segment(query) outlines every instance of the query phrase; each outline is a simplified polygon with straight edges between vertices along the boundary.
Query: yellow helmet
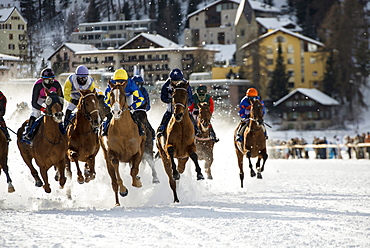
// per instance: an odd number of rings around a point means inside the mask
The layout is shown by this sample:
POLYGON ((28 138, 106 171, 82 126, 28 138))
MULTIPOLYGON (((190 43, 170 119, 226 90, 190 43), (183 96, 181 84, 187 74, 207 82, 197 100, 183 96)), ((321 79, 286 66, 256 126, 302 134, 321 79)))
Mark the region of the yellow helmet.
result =
POLYGON ((114 80, 126 80, 128 79, 128 75, 126 71, 127 70, 122 69, 118 69, 114 72, 113 79, 114 80))

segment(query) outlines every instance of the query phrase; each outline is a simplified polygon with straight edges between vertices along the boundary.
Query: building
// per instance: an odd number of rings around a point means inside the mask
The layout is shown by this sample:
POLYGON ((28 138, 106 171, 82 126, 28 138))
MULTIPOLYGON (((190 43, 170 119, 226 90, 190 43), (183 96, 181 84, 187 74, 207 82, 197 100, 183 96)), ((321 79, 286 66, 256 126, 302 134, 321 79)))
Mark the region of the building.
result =
POLYGON ((90 23, 83 23, 79 24, 77 30, 71 34, 71 41, 74 43, 92 44, 99 49, 117 48, 122 45, 126 42, 139 34, 143 32, 151 32, 151 26, 154 21, 155 20, 147 19, 145 20, 137 20, 115 21, 100 22, 90 23))
POLYGON ((24 61, 26 61, 28 53, 27 30, 27 22, 22 16, 16 7, 9 8, 1 8, 0 11, 0 53, 18 57, 24 61))
MULTIPOLYGON (((81 57, 76 55, 75 53, 79 51, 97 51, 98 49, 92 45, 88 44, 72 43, 65 43, 58 48, 56 50, 48 59, 51 63, 53 69, 57 72, 57 71, 62 72, 70 72, 80 64, 81 64, 81 57)), ((93 64, 95 63, 97 68, 99 66, 97 62, 98 61, 92 60, 94 61, 89 61, 93 64)))
POLYGON ((297 88, 279 100, 274 105, 274 112, 278 113, 282 120, 280 129, 284 130, 289 129, 303 130, 324 129, 335 124, 335 118, 337 114, 337 107, 339 106, 339 102, 320 91, 316 89, 297 88))
MULTIPOLYGON (((118 68, 125 68, 129 73, 132 73, 135 65, 139 70, 143 69, 146 82, 154 84, 155 81, 162 80, 168 78, 169 71, 174 68, 178 68, 182 69, 186 78, 188 78, 192 72, 197 70, 197 68, 201 68, 207 71, 211 71, 215 56, 218 50, 199 47, 183 47, 176 43, 160 35, 141 33, 117 49, 95 50, 81 50, 73 52, 73 57, 78 59, 72 63, 72 67, 70 67, 69 72, 73 72, 77 66, 82 64, 86 66, 90 69, 103 69, 106 71, 111 71, 118 68)), ((55 52, 48 60, 53 61, 57 61, 57 56, 61 56, 60 52, 55 52)), ((63 50, 59 47, 59 51, 63 50)))
POLYGON ((308 37, 298 34, 284 28, 278 28, 267 33, 243 45, 240 49, 243 59, 243 64, 247 71, 257 70, 253 60, 257 58, 258 66, 261 77, 259 82, 251 82, 255 85, 259 85, 262 95, 266 98, 266 91, 271 74, 275 68, 276 63, 276 59, 278 55, 278 46, 280 43, 282 50, 282 54, 287 71, 290 77, 288 87, 291 91, 296 88, 321 88, 325 69, 326 58, 327 54, 324 49, 324 44, 308 37))
POLYGON ((20 71, 19 69, 20 69, 22 63, 22 59, 21 58, 0 53, 0 82, 6 82, 10 80, 11 79, 18 78, 22 75, 19 75, 20 71))

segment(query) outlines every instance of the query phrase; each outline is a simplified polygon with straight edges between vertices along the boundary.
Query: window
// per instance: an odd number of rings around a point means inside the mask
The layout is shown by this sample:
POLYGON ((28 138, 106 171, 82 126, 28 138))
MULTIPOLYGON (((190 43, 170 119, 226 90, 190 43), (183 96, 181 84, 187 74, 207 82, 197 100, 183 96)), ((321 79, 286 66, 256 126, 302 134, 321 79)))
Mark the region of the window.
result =
POLYGON ((273 54, 273 49, 271 47, 267 47, 267 49, 266 53, 269 54, 273 54))
POLYGON ((309 52, 313 52, 317 51, 317 45, 316 44, 308 43, 308 50, 309 52))
POLYGON ((288 58, 287 63, 290 64, 294 64, 294 58, 288 58))
POLYGON ((310 63, 313 64, 316 62, 316 58, 314 57, 310 57, 310 63))
POLYGON ((313 71, 312 74, 313 76, 317 76, 318 75, 317 71, 313 71))
POLYGON ((26 50, 26 45, 23 44, 19 44, 19 50, 26 50))
POLYGON ((273 59, 267 59, 267 60, 266 64, 269 65, 273 65, 273 59))
POLYGON ((100 30, 100 26, 96 26, 95 28, 94 26, 94 30, 100 30))
POLYGON ((25 40, 25 35, 19 35, 19 40, 25 40))
POLYGON ((109 30, 111 31, 116 30, 116 26, 109 26, 109 30))
POLYGON ((9 50, 15 50, 15 45, 13 44, 9 44, 8 47, 9 50))
POLYGON ((293 70, 289 70, 288 72, 288 76, 291 77, 295 76, 294 75, 294 71, 293 70))
POLYGON ((240 36, 243 37, 245 36, 245 31, 246 30, 242 29, 240 31, 240 36))
POLYGON ((18 26, 18 30, 24 30, 25 28, 23 27, 26 27, 22 24, 19 24, 18 26))
POLYGON ((319 82, 317 81, 313 81, 313 86, 316 88, 320 87, 319 86, 319 82))
POLYGON ((88 35, 88 40, 93 40, 94 39, 94 35, 88 35))
POLYGON ((101 35, 99 34, 97 35, 95 35, 95 39, 98 40, 102 39, 101 38, 101 35))
POLYGON ((294 53, 294 47, 291 45, 290 44, 287 48, 287 53, 291 53, 290 54, 294 53))
POLYGON ((87 27, 86 26, 85 31, 93 31, 93 27, 87 27))
POLYGON ((102 26, 102 28, 101 26, 102 30, 107 31, 107 26, 102 26))
POLYGON ((275 42, 285 42, 285 38, 282 36, 277 36, 275 40, 275 42))
POLYGON ((13 38, 13 34, 9 34, 9 40, 12 40, 13 38))

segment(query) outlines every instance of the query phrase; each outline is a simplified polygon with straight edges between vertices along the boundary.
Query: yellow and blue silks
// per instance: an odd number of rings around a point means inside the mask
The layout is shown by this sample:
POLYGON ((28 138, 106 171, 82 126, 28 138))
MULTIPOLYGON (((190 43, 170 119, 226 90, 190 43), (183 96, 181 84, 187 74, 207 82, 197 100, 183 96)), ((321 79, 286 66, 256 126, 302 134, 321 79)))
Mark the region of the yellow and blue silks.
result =
MULTIPOLYGON (((133 102, 131 106, 134 110, 141 106, 144 101, 144 97, 136 84, 131 78, 128 78, 126 88, 125 86, 126 97, 133 95, 133 102)), ((109 84, 106 90, 105 89, 105 94, 104 103, 111 108, 110 97, 111 88, 109 84)), ((110 81, 114 84, 117 83, 113 80, 110 81)))

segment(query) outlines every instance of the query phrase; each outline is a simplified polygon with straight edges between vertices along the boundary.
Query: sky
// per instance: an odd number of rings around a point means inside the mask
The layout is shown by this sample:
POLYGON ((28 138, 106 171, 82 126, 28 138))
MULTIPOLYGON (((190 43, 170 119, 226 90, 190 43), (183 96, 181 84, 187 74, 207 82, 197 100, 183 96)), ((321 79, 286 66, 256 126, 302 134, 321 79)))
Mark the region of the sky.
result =
MULTIPOLYGON (((181 203, 173 203, 173 198, 161 160, 156 160, 156 168, 161 183, 153 185, 151 181, 151 169, 146 165, 141 165, 139 174, 144 187, 138 189, 132 187, 127 164, 121 164, 121 174, 129 192, 128 197, 120 197, 121 207, 115 207, 114 195, 101 150, 97 157, 97 174, 95 180, 81 185, 77 183, 75 166, 72 166, 73 176, 72 181, 67 181, 65 189, 59 189, 59 184, 53 180, 54 173, 53 169, 48 171, 52 192, 47 195, 42 188, 34 187, 34 181, 17 148, 15 134, 10 134, 13 140, 10 144, 9 159, 10 172, 16 192, 9 194, 4 173, 0 174, 0 247, 188 247, 370 247, 370 185, 369 180, 370 164, 368 159, 358 160, 354 159, 350 160, 343 149, 343 160, 336 159, 320 160, 313 159, 314 154, 310 151, 310 159, 271 159, 267 160, 262 180, 250 177, 248 168, 245 168, 244 188, 240 188, 239 172, 233 145, 233 132, 237 124, 225 113, 216 112, 212 122, 220 140, 214 147, 214 160, 212 167, 213 180, 197 181, 193 163, 189 162, 178 183, 178 195, 181 203), (66 193, 71 190, 72 200, 67 200, 66 193)), ((10 128, 15 131, 28 116, 29 112, 13 115, 14 103, 29 98, 26 92, 1 85, 2 89, 8 96, 8 109, 5 117, 10 128)), ((149 119, 156 129, 165 108, 161 105, 157 105, 149 113, 149 119)), ((285 135, 273 128, 268 130, 271 139, 285 135)), ((302 134, 291 132, 285 136, 302 134)))

